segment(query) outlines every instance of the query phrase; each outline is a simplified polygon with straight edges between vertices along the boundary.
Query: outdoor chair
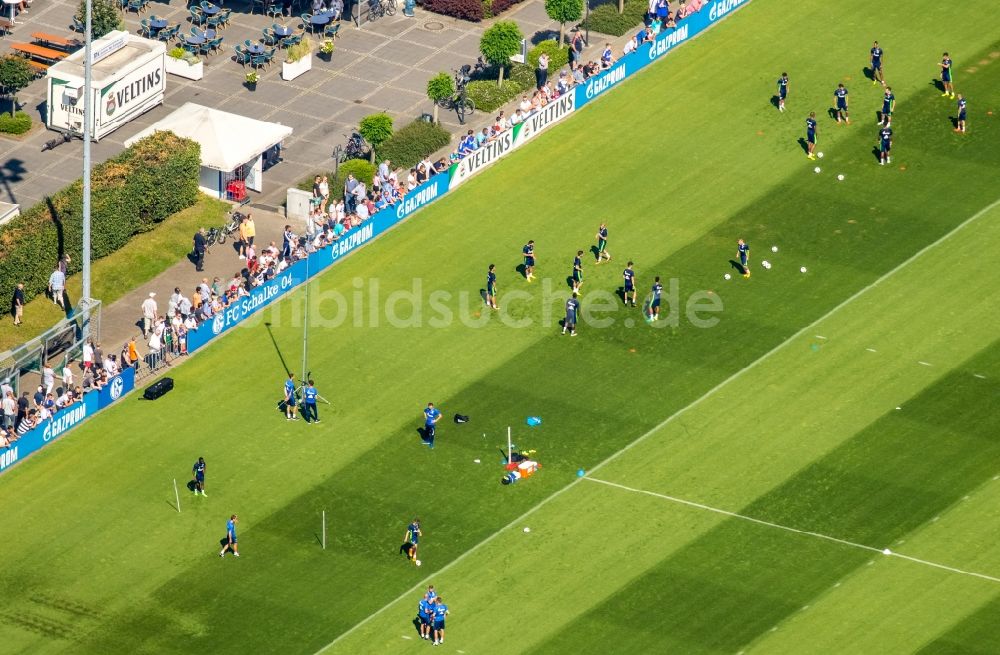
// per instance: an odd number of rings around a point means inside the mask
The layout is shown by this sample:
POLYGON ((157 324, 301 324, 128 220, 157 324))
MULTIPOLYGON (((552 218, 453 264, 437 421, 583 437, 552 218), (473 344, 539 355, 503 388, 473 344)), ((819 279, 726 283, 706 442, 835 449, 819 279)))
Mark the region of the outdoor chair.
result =
POLYGON ((314 27, 311 21, 312 15, 307 13, 300 14, 300 18, 303 24, 303 28, 310 31, 314 31, 314 27))
POLYGON ((223 18, 221 12, 213 16, 206 16, 206 25, 210 28, 220 28, 223 23, 223 18))
POLYGON ((220 11, 218 15, 219 23, 217 23, 221 26, 228 26, 230 22, 232 12, 232 8, 225 8, 220 11))
POLYGON ((287 48, 301 43, 303 37, 302 33, 290 35, 283 40, 283 46, 287 48))
POLYGON ((279 37, 276 36, 272 28, 263 28, 262 32, 265 44, 270 45, 275 45, 279 41, 279 37))
POLYGON ((276 48, 272 48, 265 52, 264 55, 266 65, 269 66, 272 62, 275 56, 276 48))
POLYGON ((251 55, 251 59, 250 62, 253 67, 257 68, 262 67, 267 65, 268 61, 265 54, 258 55, 251 55))
POLYGON ((255 9, 259 6, 261 9, 262 16, 266 12, 267 8, 267 0, 253 0, 251 7, 251 15, 253 14, 255 9))
POLYGON ((153 31, 149 24, 149 19, 142 18, 144 19, 140 19, 140 34, 147 38, 153 38, 153 31))
POLYGON ((174 26, 166 28, 159 33, 158 36, 159 40, 165 41, 169 41, 178 37, 181 27, 180 25, 174 25, 174 26))
POLYGON ((213 5, 205 0, 202 0, 199 5, 202 10, 207 14, 211 9, 213 5), (207 10, 209 11, 204 11, 207 10))
POLYGON ((265 13, 272 18, 278 18, 283 17, 283 5, 279 2, 270 2, 266 8, 265 13))
POLYGON ((197 24, 199 25, 203 23, 205 18, 198 7, 189 7, 189 12, 192 25, 193 24, 197 24))
POLYGON ((85 33, 86 28, 84 22, 80 20, 77 16, 72 16, 72 27, 74 31, 81 33, 85 33))
POLYGON ((218 53, 223 51, 223 37, 216 37, 208 42, 210 50, 214 53, 218 53))
POLYGON ((332 38, 337 38, 339 30, 341 26, 341 22, 336 22, 338 23, 329 24, 324 31, 324 36, 332 38))
POLYGON ((127 0, 127 9, 131 11, 133 10, 139 13, 145 9, 145 6, 142 0, 127 0))
POLYGON ((244 50, 240 45, 234 47, 235 58, 236 62, 245 67, 246 64, 250 62, 251 57, 249 53, 244 50))

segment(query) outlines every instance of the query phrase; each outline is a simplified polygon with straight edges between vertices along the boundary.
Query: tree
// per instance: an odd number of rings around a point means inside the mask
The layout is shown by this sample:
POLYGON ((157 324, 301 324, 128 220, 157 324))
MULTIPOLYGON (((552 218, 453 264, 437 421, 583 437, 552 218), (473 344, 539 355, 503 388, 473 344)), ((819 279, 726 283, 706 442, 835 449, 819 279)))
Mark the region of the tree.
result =
MULTIPOLYGON (((98 39, 113 31, 125 28, 117 7, 112 0, 92 0, 92 39, 98 39)), ((86 8, 86 0, 81 0, 77 16, 81 22, 85 22, 86 8)))
POLYGON ((549 18, 560 23, 560 28, 558 42, 561 48, 563 45, 564 29, 565 23, 580 20, 583 13, 583 7, 582 0, 545 0, 545 10, 549 18))
POLYGON ((28 86, 34 78, 34 71, 24 57, 12 54, 0 58, 0 85, 11 97, 12 103, 11 116, 15 116, 17 109, 17 103, 16 96, 18 92, 28 86))
POLYGON ((429 80, 427 86, 427 94, 433 105, 433 119, 435 124, 439 122, 438 117, 438 103, 454 96, 456 92, 455 84, 451 76, 447 73, 441 72, 429 80))
POLYGON ((374 164, 377 149, 387 140, 393 135, 393 120, 387 113, 377 113, 364 117, 359 124, 359 132, 364 139, 371 145, 371 160, 374 164))
POLYGON ((480 42, 480 51, 486 60, 499 68, 498 86, 502 85, 505 66, 509 65, 510 57, 520 52, 521 42, 524 37, 517 24, 512 21, 499 21, 484 32, 480 42))

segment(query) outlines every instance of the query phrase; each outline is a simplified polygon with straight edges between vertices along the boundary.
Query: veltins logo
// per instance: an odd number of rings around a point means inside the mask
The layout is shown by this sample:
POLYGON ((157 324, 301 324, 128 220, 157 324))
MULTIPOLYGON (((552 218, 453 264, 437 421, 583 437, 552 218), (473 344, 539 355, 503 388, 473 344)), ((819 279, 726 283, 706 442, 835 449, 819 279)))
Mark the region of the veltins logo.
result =
POLYGON ((117 105, 116 100, 114 94, 109 94, 108 100, 106 104, 106 113, 109 117, 113 115, 117 109, 117 105))
POLYGON ((113 381, 110 388, 110 395, 113 400, 117 400, 121 395, 124 389, 124 383, 122 377, 118 375, 113 381))
POLYGON ((217 335, 221 333, 225 326, 225 318, 224 314, 220 313, 216 314, 213 320, 212 325, 213 334, 217 335))

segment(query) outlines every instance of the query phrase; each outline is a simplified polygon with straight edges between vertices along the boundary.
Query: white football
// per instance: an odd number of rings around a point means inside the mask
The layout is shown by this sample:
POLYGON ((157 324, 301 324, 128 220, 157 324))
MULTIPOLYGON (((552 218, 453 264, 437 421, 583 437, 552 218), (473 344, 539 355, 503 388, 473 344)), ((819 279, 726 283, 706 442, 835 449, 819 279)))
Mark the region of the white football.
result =
POLYGON ((415 564, 417 567, 421 566, 421 562, 418 558, 416 561, 415 559, 415 564))
POLYGON ((724 279, 726 280, 730 280, 731 279, 731 275, 727 273, 724 275, 724 279))
POLYGON ((843 181, 845 178, 846 177, 842 174, 838 174, 837 178, 839 181, 843 181))
POLYGON ((824 157, 824 153, 822 152, 818 152, 817 155, 817 157, 821 159, 824 157))
POLYGON ((766 260, 762 260, 761 265, 766 269, 770 269, 771 267, 771 263, 766 260))
POLYGON ((800 272, 802 273, 806 273, 807 272, 807 268, 803 266, 803 267, 800 268, 800 272))
POLYGON ((818 174, 819 173, 821 172, 821 168, 817 166, 817 167, 814 168, 814 172, 818 174))
POLYGON ((525 527, 523 530, 523 532, 528 533, 530 532, 530 527, 525 527))
POLYGON ((775 253, 778 252, 778 248, 776 245, 771 247, 771 251, 775 253))

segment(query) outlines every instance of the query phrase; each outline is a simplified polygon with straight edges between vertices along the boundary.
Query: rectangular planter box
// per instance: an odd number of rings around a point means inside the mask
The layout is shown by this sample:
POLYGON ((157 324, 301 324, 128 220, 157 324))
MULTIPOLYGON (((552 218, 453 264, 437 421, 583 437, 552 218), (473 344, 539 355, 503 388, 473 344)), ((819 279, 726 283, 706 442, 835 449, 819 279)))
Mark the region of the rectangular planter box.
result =
POLYGON ((287 81, 294 79, 311 70, 312 64, 312 54, 310 54, 293 63, 286 62, 282 62, 282 79, 287 81))
POLYGON ((165 68, 168 73, 192 80, 199 80, 203 78, 203 60, 193 65, 188 64, 186 61, 168 56, 165 59, 165 68))

